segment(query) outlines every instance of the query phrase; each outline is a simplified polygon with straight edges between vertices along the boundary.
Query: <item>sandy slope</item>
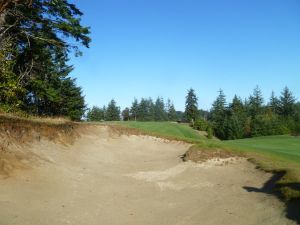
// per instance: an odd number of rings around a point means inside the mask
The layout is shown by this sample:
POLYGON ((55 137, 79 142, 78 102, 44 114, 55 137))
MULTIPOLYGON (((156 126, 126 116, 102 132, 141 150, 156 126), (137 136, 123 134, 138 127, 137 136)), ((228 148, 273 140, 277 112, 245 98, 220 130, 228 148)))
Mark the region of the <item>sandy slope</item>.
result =
POLYGON ((34 169, 20 172, 14 177, 0 180, 0 225, 60 225, 64 224, 83 225, 195 225, 203 225, 234 224, 238 225, 263 224, 281 225, 294 223, 285 218, 283 204, 273 197, 262 193, 248 192, 242 187, 247 186, 259 188, 272 176, 254 169, 254 166, 244 160, 229 161, 227 165, 219 161, 212 161, 201 164, 197 164, 189 162, 183 163, 178 157, 189 148, 186 144, 165 142, 154 138, 133 136, 111 137, 106 127, 98 127, 86 133, 71 146, 64 146, 45 141, 37 142, 30 147, 30 151, 38 155, 34 169))

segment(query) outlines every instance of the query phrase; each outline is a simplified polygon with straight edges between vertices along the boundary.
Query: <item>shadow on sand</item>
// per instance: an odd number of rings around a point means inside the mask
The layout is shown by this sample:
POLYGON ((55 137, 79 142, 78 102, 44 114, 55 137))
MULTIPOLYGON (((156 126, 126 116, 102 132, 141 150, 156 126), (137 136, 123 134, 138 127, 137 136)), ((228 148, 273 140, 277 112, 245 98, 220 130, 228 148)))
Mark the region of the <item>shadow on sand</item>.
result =
POLYGON ((282 195, 278 190, 277 188, 280 187, 288 187, 295 190, 300 191, 300 183, 294 183, 284 184, 280 185, 276 184, 285 174, 285 172, 278 172, 271 177, 271 179, 266 182, 262 188, 248 187, 242 187, 249 192, 255 192, 269 194, 274 195, 284 202, 286 206, 286 217, 289 219, 293 220, 299 224, 300 224, 300 200, 296 200, 284 201, 284 199, 282 195))

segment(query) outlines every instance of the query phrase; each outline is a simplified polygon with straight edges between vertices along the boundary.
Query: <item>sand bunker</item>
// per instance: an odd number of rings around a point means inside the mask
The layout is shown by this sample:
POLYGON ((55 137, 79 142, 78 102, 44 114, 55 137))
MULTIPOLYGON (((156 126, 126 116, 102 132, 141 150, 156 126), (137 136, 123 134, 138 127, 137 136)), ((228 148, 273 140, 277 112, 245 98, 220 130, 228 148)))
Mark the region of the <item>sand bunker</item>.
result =
POLYGON ((189 146, 185 144, 176 142, 165 142, 156 138, 136 136, 111 136, 106 127, 93 127, 89 132, 85 132, 73 145, 62 145, 43 140, 37 141, 22 150, 36 156, 36 162, 33 168, 20 171, 10 178, 0 180, 0 225, 62 225, 67 224, 82 225, 209 225, 228 224, 232 225, 263 224, 282 225, 295 223, 285 218, 284 205, 273 196, 257 192, 249 192, 243 187, 261 188, 272 175, 256 170, 253 165, 243 159, 222 161, 218 160, 213 160, 200 164, 189 162, 182 162, 179 156, 185 152, 189 146))

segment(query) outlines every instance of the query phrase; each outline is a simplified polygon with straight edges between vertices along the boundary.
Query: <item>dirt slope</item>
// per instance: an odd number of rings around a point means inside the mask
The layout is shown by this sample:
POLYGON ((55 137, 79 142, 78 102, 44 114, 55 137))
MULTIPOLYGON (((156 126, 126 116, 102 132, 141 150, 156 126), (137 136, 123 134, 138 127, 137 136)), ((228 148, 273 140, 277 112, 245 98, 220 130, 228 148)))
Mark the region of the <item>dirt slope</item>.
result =
MULTIPOLYGON (((265 224, 281 225, 294 223, 285 218, 284 207, 276 198, 262 193, 254 192, 248 192, 242 187, 246 186, 260 188, 272 176, 255 169, 253 165, 244 160, 230 160, 226 163, 219 161, 211 161, 201 164, 197 164, 190 162, 182 162, 179 156, 185 152, 189 146, 185 144, 165 141, 150 137, 132 136, 117 136, 110 133, 107 127, 94 127, 85 131, 73 145, 63 145, 42 139, 26 146, 22 150, 36 156, 34 168, 19 171, 9 178, 0 180, 0 225, 61 225, 65 224, 82 225, 208 225, 228 224, 235 225, 265 224)), ((23 163, 32 165, 32 160, 23 163)))

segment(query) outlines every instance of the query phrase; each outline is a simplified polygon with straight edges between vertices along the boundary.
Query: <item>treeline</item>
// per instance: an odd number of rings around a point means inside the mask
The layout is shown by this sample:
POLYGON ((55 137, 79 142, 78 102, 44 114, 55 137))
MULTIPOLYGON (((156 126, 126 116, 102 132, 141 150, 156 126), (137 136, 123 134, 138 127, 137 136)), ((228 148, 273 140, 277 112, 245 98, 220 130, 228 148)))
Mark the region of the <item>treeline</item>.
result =
POLYGON ((273 91, 269 99, 266 103, 263 97, 260 88, 256 87, 251 95, 247 99, 243 100, 239 97, 235 95, 231 102, 227 102, 226 97, 222 90, 219 91, 219 95, 214 102, 210 111, 198 110, 198 99, 193 89, 189 90, 186 98, 185 117, 187 122, 195 129, 207 132, 209 139, 213 135, 223 140, 239 139, 244 138, 270 135, 293 134, 300 134, 300 103, 296 101, 296 99, 292 92, 286 87, 285 87, 280 96, 276 96, 273 91))
POLYGON ((96 106, 92 107, 87 113, 87 121, 116 121, 121 120, 127 121, 131 120, 136 121, 176 121, 182 116, 180 112, 176 112, 173 102, 169 98, 165 103, 164 98, 158 97, 155 102, 150 98, 143 98, 139 101, 136 99, 133 100, 131 107, 126 107, 121 113, 120 107, 116 105, 116 103, 114 99, 110 101, 108 105, 101 108, 96 106))
POLYGON ((86 117, 88 121, 116 121, 120 120, 129 121, 176 121, 189 123, 195 129, 203 131, 207 131, 207 135, 210 139, 214 135, 223 140, 236 139, 269 135, 296 134, 300 134, 300 104, 292 93, 286 86, 279 97, 273 92, 270 98, 266 103, 263 97, 260 88, 256 87, 251 95, 247 99, 243 100, 239 97, 235 95, 231 102, 227 102, 225 95, 221 89, 218 96, 214 102, 210 111, 200 110, 198 106, 198 98, 194 89, 190 89, 187 93, 184 112, 176 111, 173 102, 169 99, 165 102, 163 98, 158 97, 155 102, 150 98, 143 98, 139 101, 135 98, 130 107, 126 107, 123 111, 116 104, 114 99, 108 105, 101 108, 95 106, 91 109, 89 109, 86 117))
POLYGON ((74 69, 68 62, 70 53, 74 53, 79 56, 81 53, 78 48, 78 44, 89 48, 90 39, 88 36, 89 32, 89 28, 82 26, 81 21, 82 12, 74 5, 65 0, 57 0, 53 1, 41 0, 7 0, 0 4, 0 110, 7 112, 16 112, 20 111, 29 114, 44 116, 66 116, 74 120, 80 120, 85 110, 84 98, 81 88, 76 85, 76 80, 68 75, 74 69))
POLYGON ((289 134, 294 133, 299 133, 300 129, 300 103, 295 101, 296 99, 291 91, 286 86, 279 97, 272 93, 269 100, 266 104, 259 87, 256 87, 250 97, 243 101, 241 98, 235 95, 232 101, 227 104, 226 98, 222 90, 219 91, 219 94, 213 105, 208 118, 208 126, 212 126, 215 135, 219 138, 224 140, 271 135, 289 134))

